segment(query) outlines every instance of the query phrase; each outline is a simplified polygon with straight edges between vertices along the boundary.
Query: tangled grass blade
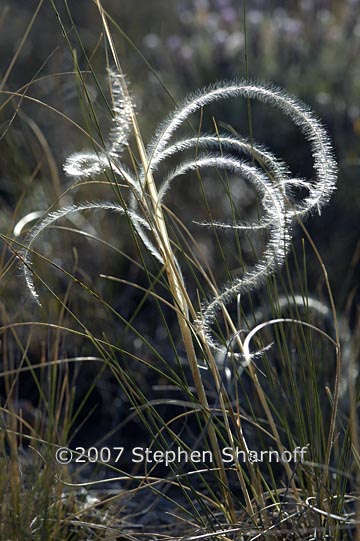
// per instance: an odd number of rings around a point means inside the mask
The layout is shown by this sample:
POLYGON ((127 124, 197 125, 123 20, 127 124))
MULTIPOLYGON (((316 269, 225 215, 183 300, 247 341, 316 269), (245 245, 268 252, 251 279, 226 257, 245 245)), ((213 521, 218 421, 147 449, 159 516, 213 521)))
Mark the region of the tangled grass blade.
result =
MULTIPOLYGON (((180 140, 172 145, 166 147, 163 152, 152 159, 151 164, 152 169, 155 170, 161 162, 177 153, 193 148, 197 151, 200 147, 213 148, 219 156, 225 151, 230 151, 245 154, 255 159, 269 175, 273 175, 279 181, 285 179, 291 175, 285 163, 275 157, 269 150, 253 141, 251 142, 245 139, 238 139, 228 135, 211 134, 180 140)), ((166 191, 166 187, 162 187, 162 190, 166 191)))
POLYGON ((107 153, 113 159, 118 159, 127 143, 132 130, 132 116, 134 113, 134 104, 128 92, 128 86, 124 75, 120 74, 113 70, 108 70, 113 100, 113 110, 114 114, 113 119, 113 126, 110 132, 109 139, 109 147, 107 153))
POLYGON ((238 97, 253 99, 278 108, 294 122, 297 127, 302 131, 311 148, 316 174, 316 183, 309 182, 309 195, 302 203, 297 210, 297 214, 306 215, 315 208, 320 212, 321 207, 328 202, 335 188, 337 173, 337 166, 328 134, 320 122, 305 104, 274 86, 267 86, 255 82, 233 81, 210 86, 191 96, 169 116, 167 120, 159 126, 153 139, 148 147, 148 154, 151 158, 150 165, 159 163, 168 143, 178 128, 196 111, 214 102, 225 99, 238 97))
MULTIPOLYGON (((98 154, 88 152, 76 153, 69 157, 64 168, 66 173, 76 178, 88 178, 102 172, 110 166, 115 174, 127 182, 132 191, 128 216, 147 250, 162 264, 164 251, 161 237, 151 219, 154 208, 160 208, 166 195, 177 177, 202 168, 226 169, 240 175, 255 188, 260 195, 264 214, 256 224, 239 223, 229 224, 220 220, 213 223, 195 222, 200 225, 225 230, 257 230, 266 228, 269 236, 263 255, 255 266, 221 287, 220 293, 207 302, 203 302, 196 321, 199 331, 203 333, 209 346, 215 350, 224 348, 214 340, 211 329, 220 310, 237 294, 252 291, 262 285, 267 277, 283 264, 290 245, 290 232, 292 219, 296 216, 305 217, 316 209, 320 213, 322 206, 328 202, 335 188, 337 168, 329 138, 325 129, 307 106, 278 88, 253 82, 234 81, 210 86, 189 97, 159 127, 147 148, 148 170, 142 164, 133 172, 128 171, 119 161, 119 157, 127 143, 131 130, 134 107, 125 81, 122 75, 109 70, 109 75, 114 105, 114 121, 105 150, 98 154), (311 149, 316 176, 315 180, 294 178, 286 164, 277 158, 267 149, 258 144, 226 134, 201 134, 197 137, 192 136, 170 143, 176 132, 193 113, 214 102, 230 98, 254 99, 278 108, 294 122, 304 135, 311 149), (147 175, 156 173, 162 162, 186 151, 197 150, 201 148, 208 152, 193 159, 182 161, 163 180, 151 208, 145 189, 147 175), (307 195, 299 202, 291 200, 293 189, 301 187, 307 195), (245 155, 254 158, 255 164, 247 164, 240 156, 245 155)), ((65 208, 50 214, 30 232, 24 254, 23 266, 26 284, 33 298, 39 302, 31 270, 31 248, 38 236, 55 221, 71 213, 87 209, 106 209, 124 213, 124 209, 116 204, 104 203, 85 203, 65 208)), ((181 269, 177 267, 176 271, 181 277, 181 269)))
POLYGON ((66 174, 69 176, 79 180, 96 176, 104 171, 109 167, 109 159, 104 155, 87 152, 78 152, 80 153, 75 153, 68 157, 63 167, 66 174))
POLYGON ((223 287, 219 295, 203 305, 197 321, 199 330, 205 333, 207 341, 213 349, 221 350, 222 346, 214 341, 210 329, 220 309, 237 294, 244 292, 251 292, 262 284, 267 276, 276 270, 283 262, 289 246, 291 219, 298 215, 304 218, 314 210, 321 211, 321 207, 328 202, 335 188, 337 169, 330 140, 324 127, 307 106, 278 88, 253 82, 234 81, 208 87, 190 97, 181 105, 160 125, 148 147, 148 153, 150 157, 150 168, 155 172, 162 161, 175 154, 192 148, 215 147, 207 157, 181 164, 164 179, 159 192, 159 200, 163 199, 175 177, 196 168, 212 166, 216 168, 226 167, 243 175, 258 188, 263 197, 262 203, 266 216, 257 224, 228 224, 220 222, 204 225, 224 229, 257 229, 268 228, 270 237, 262 258, 254 267, 223 287), (311 149, 316 177, 316 181, 294 178, 286 165, 275 157, 266 149, 256 144, 251 145, 248 141, 222 135, 202 135, 170 143, 175 133, 193 113, 214 102, 225 99, 238 97, 254 99, 278 108, 294 122, 304 135, 311 149), (254 157, 268 176, 256 177, 259 173, 255 170, 250 170, 236 157, 223 157, 223 150, 242 152, 254 157), (298 203, 291 202, 290 198, 292 190, 297 187, 307 190, 307 196, 298 203))
POLYGON ((39 295, 35 287, 32 269, 32 246, 41 233, 57 221, 68 216, 70 214, 86 210, 110 210, 124 215, 125 211, 120 205, 112 202, 102 201, 104 202, 86 202, 76 205, 67 206, 57 211, 49 213, 41 222, 32 228, 27 237, 26 242, 26 246, 21 255, 22 263, 22 267, 26 284, 31 295, 38 305, 41 306, 39 295))

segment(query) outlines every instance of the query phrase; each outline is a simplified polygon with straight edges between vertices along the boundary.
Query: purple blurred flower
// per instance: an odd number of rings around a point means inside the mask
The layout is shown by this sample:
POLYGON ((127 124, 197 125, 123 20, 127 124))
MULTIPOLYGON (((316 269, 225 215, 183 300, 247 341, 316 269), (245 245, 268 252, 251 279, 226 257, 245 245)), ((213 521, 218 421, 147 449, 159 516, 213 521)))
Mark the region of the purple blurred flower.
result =
POLYGON ((300 21, 296 19, 292 18, 287 18, 284 25, 284 31, 290 34, 299 34, 302 32, 303 28, 303 23, 300 21))
POLYGON ((229 24, 230 23, 234 22, 237 18, 237 14, 235 10, 231 7, 226 7, 222 9, 221 8, 220 14, 224 22, 229 24))
POLYGON ((206 24, 208 32, 209 31, 213 33, 219 29, 219 15, 214 12, 212 12, 208 14, 206 24))
POLYGON ((158 47, 160 43, 160 39, 158 35, 153 33, 149 34, 148 34, 143 38, 143 42, 146 48, 154 49, 158 47))
POLYGON ((181 55, 183 59, 187 61, 192 59, 194 54, 194 52, 192 48, 188 45, 184 45, 181 49, 181 55))
POLYGON ((223 45, 226 41, 227 40, 229 35, 227 31, 225 30, 219 30, 215 32, 213 36, 213 40, 216 45, 223 45))
POLYGON ((303 28, 303 22, 298 19, 293 18, 288 16, 285 10, 280 8, 275 11, 275 20, 278 28, 283 32, 294 35, 295 34, 300 34, 303 28))
POLYGON ((257 26, 261 24, 264 18, 264 17, 263 13, 259 10, 251 10, 247 12, 247 22, 252 25, 257 26))
POLYGON ((229 57, 232 57, 242 49, 244 45, 244 34, 241 32, 235 32, 229 36, 227 40, 225 45, 226 47, 226 52, 229 57))
POLYGON ((169 36, 166 41, 166 44, 170 49, 175 50, 180 48, 182 44, 182 40, 181 40, 180 36, 174 34, 169 36))

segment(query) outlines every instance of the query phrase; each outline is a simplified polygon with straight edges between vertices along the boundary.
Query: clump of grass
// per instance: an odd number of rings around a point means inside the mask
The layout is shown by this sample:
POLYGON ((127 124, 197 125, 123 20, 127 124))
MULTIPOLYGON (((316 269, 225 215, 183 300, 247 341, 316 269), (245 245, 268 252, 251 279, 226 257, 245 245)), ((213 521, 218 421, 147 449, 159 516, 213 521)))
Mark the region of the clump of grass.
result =
MULTIPOLYGON (((104 176, 116 199, 76 202, 47 213, 29 232, 24 242, 6 239, 19 259, 30 296, 40 307, 43 289, 47 289, 61 307, 61 316, 55 327, 60 334, 71 329, 62 325, 65 314, 76 322, 77 330, 71 331, 90 343, 104 367, 118 383, 151 439, 149 446, 165 450, 176 446, 186 451, 203 447, 215 458, 212 464, 171 464, 167 477, 161 477, 149 465, 141 475, 112 467, 117 482, 129 481, 134 500, 150 489, 155 498, 170 502, 194 539, 201 536, 249 539, 265 538, 304 539, 319 534, 341 540, 344 526, 350 539, 356 523, 348 507, 355 506, 356 498, 348 493, 347 469, 352 455, 359 458, 354 446, 354 400, 351 405, 352 426, 339 423, 340 378, 341 374, 340 333, 330 286, 319 252, 308 238, 324 272, 330 307, 307 294, 305 257, 301 268, 295 255, 300 292, 295 292, 280 272, 289 273, 287 262, 291 249, 292 230, 305 219, 328 203, 335 188, 337 169, 331 142, 323 125, 308 107, 279 88, 252 81, 233 81, 216 84, 195 93, 178 106, 156 130, 148 146, 144 145, 138 117, 115 48, 105 12, 97 2, 114 67, 108 72, 114 122, 105 143, 93 143, 96 149, 71 154, 64 166, 64 172, 74 180, 71 190, 104 176), (70 279, 68 292, 61 299, 50 282, 42 279, 32 258, 47 260, 35 248, 44 232, 78 212, 109 211, 127 222, 140 249, 140 267, 150 280, 148 289, 134 283, 125 284, 143 290, 144 296, 132 319, 125 322, 119 311, 73 272, 63 270, 58 262, 53 265, 70 279), (296 178, 285 163, 255 141, 219 132, 216 122, 214 132, 195 132, 190 124, 193 115, 221 99, 252 99, 279 109, 300 129, 309 145, 314 163, 315 179, 296 178), (165 204, 177 182, 188 182, 197 178, 209 217, 192 224, 217 238, 220 253, 222 235, 233 235, 239 271, 226 278, 224 285, 219 284, 192 232, 165 204), (152 352, 154 362, 90 331, 71 307, 70 287, 76 282, 152 352), (137 383, 135 363, 159 375, 164 383, 183 394, 171 404, 184 410, 167 420, 159 414, 158 406, 137 383), (176 366, 136 329, 134 320, 149 297, 154 301, 172 346, 176 366), (239 218, 229 176, 241 178, 258 195, 258 220, 248 223, 239 218), (231 219, 214 219, 206 197, 206 173, 210 169, 215 170, 220 186, 227 188, 231 219), (299 448, 308 449, 307 461, 291 465, 285 460, 277 464, 253 462, 254 446, 283 454, 299 448), (251 315, 244 305, 260 291, 266 295, 269 315, 259 322, 255 309, 251 315), (317 354, 328 355, 333 361, 332 381, 323 385, 317 354), (163 310, 167 309, 176 318, 186 359, 182 358, 163 310), (333 336, 312 321, 312 309, 324 319, 330 314, 334 324, 333 336), (257 247, 251 251, 252 264, 246 263, 240 248, 243 237, 254 243, 257 234, 257 247), (222 449, 229 448, 235 459, 229 466, 224 460, 222 449), (191 292, 186 276, 190 267, 197 292, 191 292), (235 460, 238 448, 243 453, 244 461, 235 460), (166 168, 167 160, 173 163, 180 155, 181 162, 166 168), (121 366, 119 357, 134 364, 121 366), (129 154, 132 169, 124 160, 129 154), (146 256, 153 258, 153 264, 147 264, 146 256), (290 419, 291 408, 296 419, 290 419)), ((42 436, 40 444, 48 443, 49 455, 57 445, 71 441, 71 429, 77 414, 73 410, 73 386, 67 377, 63 386, 57 381, 57 365, 68 367, 70 361, 55 348, 50 389, 41 396, 53 431, 42 436), (65 432, 60 435, 55 428, 65 409, 65 432)), ((75 519, 84 516, 84 510, 58 487, 96 487, 103 479, 87 479, 82 483, 74 483, 54 466, 38 479, 47 497, 55 485, 54 508, 58 510, 51 518, 55 533, 70 536, 75 519)), ((19 536, 21 480, 18 469, 10 475, 14 518, 11 533, 19 536)), ((5 425, 12 469, 19 461, 16 438, 18 430, 5 425)), ((104 527, 112 535, 125 535, 124 523, 116 523, 114 512, 104 527)), ((26 522, 50 532, 42 517, 35 522, 27 517, 26 522)), ((123 495, 121 491, 107 497, 121 508, 123 495)), ((98 512, 107 504, 99 498, 92 507, 98 512)), ((124 286, 126 281, 116 276, 103 276, 124 286)), ((32 433, 28 439, 36 447, 40 440, 32 433)), ((38 504, 44 511, 48 503, 42 501, 38 504)), ((25 350, 23 358, 32 367, 25 350)))

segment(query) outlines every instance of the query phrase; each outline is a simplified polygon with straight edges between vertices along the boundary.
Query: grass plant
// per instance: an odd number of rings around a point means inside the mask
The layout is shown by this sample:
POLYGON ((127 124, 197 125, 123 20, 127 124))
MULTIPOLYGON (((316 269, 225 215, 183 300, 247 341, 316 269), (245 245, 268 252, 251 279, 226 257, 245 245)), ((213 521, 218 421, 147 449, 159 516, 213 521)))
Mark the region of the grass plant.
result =
MULTIPOLYGON (((21 268, 16 287, 25 290, 34 318, 22 320, 18 311, 1 304, 2 391, 0 424, 1 474, 0 539, 261 539, 359 539, 359 449, 356 406, 358 399, 356 356, 360 347, 342 315, 338 315, 325 265, 304 223, 307 218, 321 222, 322 209, 330 200, 337 182, 337 165, 328 131, 308 106, 279 88, 248 79, 219 82, 188 96, 155 130, 147 146, 142 135, 142 113, 138 113, 114 40, 117 28, 99 0, 95 1, 102 27, 107 71, 98 75, 75 27, 73 33, 86 59, 86 70, 81 70, 74 54, 74 70, 87 128, 67 119, 87 137, 87 149, 70 155, 62 168, 70 183, 63 192, 50 148, 34 123, 23 117, 39 140, 52 175, 52 200, 22 216, 16 208, 11 225, 1 236, 4 246, 0 272, 4 292, 12 289, 7 280, 15 268, 21 268), (216 106, 226 100, 247 102, 249 115, 253 101, 280 111, 301 133, 313 159, 313 178, 298 178, 284 161, 256 141, 252 125, 249 139, 221 126, 216 106), (91 444, 76 444, 82 426, 88 426, 97 407, 91 399, 97 392, 113 418, 107 434, 95 429, 91 444), (110 130, 103 129, 88 90, 89 78, 97 89, 104 108, 112 117, 110 130), (324 285, 318 297, 308 291, 308 258, 312 259, 324 285), (129 455, 135 446, 146 447, 151 455, 176 459, 130 461, 129 455), (196 198, 199 215, 185 221, 187 198, 196 198), (60 464, 58 450, 70 449, 71 464, 60 464), (22 389, 30 383, 36 405, 24 399, 22 389), (294 236, 301 230, 302 242, 294 236)), ((13 93, 4 87, 19 53, 22 42, 2 82, 3 110, 13 107, 15 117, 36 81, 13 93)), ((56 4, 51 2, 60 22, 66 43, 72 40, 56 4)))

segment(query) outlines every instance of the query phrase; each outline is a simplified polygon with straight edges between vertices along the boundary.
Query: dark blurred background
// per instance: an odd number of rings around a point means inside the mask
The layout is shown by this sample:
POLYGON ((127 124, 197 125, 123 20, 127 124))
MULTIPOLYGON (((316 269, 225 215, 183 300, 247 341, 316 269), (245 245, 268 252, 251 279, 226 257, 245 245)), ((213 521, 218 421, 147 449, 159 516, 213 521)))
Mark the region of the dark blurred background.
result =
MULTIPOLYGON (((322 216, 314 216, 306 224, 324 260, 335 295, 336 304, 354 329, 359 296, 358 289, 360 247, 359 240, 360 174, 360 2, 356 0, 301 0, 289 2, 278 0, 192 0, 103 0, 102 4, 112 18, 111 29, 120 60, 134 98, 143 135, 147 141, 160 120, 191 91, 219 80, 248 77, 278 85, 307 103, 326 124, 333 141, 339 166, 338 190, 322 216)), ((0 66, 3 92, 0 97, 0 231, 11 236, 14 224, 28 212, 46 210, 70 183, 61 169, 68 154, 89 146, 89 140, 62 114, 89 130, 89 117, 79 104, 84 98, 83 91, 73 73, 75 61, 85 73, 91 67, 98 76, 99 87, 91 74, 84 74, 87 92, 105 137, 111 125, 111 116, 101 92, 106 90, 106 63, 101 21, 95 4, 90 0, 49 1, 2 0, 0 7, 0 66), (7 103, 8 92, 19 92, 19 96, 7 103), (34 20, 29 35, 25 34, 33 16, 34 20)), ((307 145, 298 132, 277 112, 252 103, 252 121, 254 138, 288 163, 295 175, 312 176, 312 164, 307 145)), ((101 271, 141 282, 140 272, 121 257, 110 257, 105 248, 89 244, 85 253, 81 252, 84 241, 76 237, 70 242, 61 231, 51 243, 43 241, 42 253, 62 263, 67 257, 69 270, 75 269, 82 278, 94 279, 101 271)), ((14 266, 2 276, 1 299, 3 325, 18 318, 51 320, 50 298, 40 312, 29 302, 22 280, 14 266)), ((106 239, 136 258, 130 233, 111 218, 101 215, 84 219, 92 232, 104 231, 106 239)), ((109 314, 102 308, 95 312, 81 297, 71 305, 95 330, 102 329, 111 338, 118 335, 118 324, 109 325, 109 314)), ((234 102, 217 110, 217 119, 244 134, 248 133, 247 109, 234 102)), ((132 313, 142 296, 112 284, 107 293, 125 318, 132 313)), ((309 254, 308 283, 310 293, 321 293, 324 283, 318 264, 309 254)), ((149 309, 138 321, 138 328, 156 341, 161 349, 162 338, 149 309)), ((67 194, 65 202, 111 196, 110 192, 93 188, 67 194)), ((81 340, 68 337, 61 342, 61 353, 89 353, 81 340)), ((31 341, 30 350, 38 351, 40 341, 50 352, 52 339, 47 330, 31 341)), ((197 203, 187 198, 183 218, 192 219, 197 203)), ((5 245, 2 254, 3 269, 11 256, 5 245)), ((294 231, 295 243, 300 246, 301 229, 294 231)), ((76 285, 71 292, 76 299, 76 285)), ((93 136, 100 138, 92 126, 93 136)))

